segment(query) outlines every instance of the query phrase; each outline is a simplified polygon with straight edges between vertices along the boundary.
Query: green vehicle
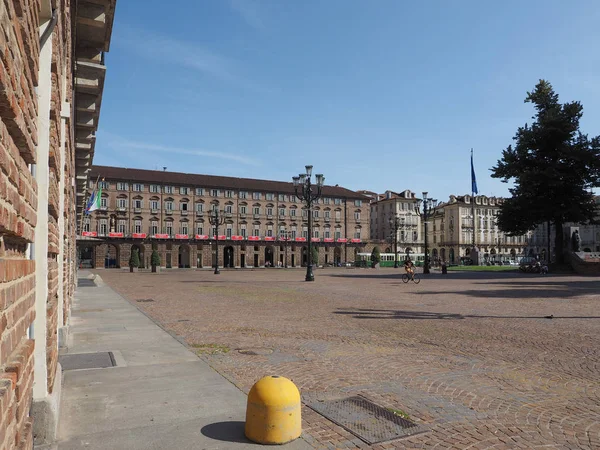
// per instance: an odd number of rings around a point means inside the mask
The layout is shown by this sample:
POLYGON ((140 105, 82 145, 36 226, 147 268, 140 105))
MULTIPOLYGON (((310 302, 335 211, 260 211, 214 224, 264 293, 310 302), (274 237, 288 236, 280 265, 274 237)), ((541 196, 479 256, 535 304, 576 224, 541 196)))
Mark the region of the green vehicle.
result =
MULTIPOLYGON (((371 253, 358 253, 357 258, 354 264, 357 267, 371 267, 371 253)), ((380 267, 394 267, 394 253, 381 253, 380 267)), ((422 267, 424 262, 424 253, 410 253, 410 258, 416 267, 422 267)), ((406 253, 399 252, 397 256, 398 265, 402 266, 406 258, 406 253)))

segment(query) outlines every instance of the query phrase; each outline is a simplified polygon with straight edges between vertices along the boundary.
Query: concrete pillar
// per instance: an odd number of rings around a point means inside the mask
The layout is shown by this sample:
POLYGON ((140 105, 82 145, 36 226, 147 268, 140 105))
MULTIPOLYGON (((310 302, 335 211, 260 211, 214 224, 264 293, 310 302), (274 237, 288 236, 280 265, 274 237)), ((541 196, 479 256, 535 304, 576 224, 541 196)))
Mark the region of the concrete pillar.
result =
MULTIPOLYGON (((52 51, 52 38, 50 38, 40 50, 38 97, 38 144, 36 154, 35 176, 38 187, 37 222, 35 229, 35 240, 32 245, 36 269, 35 309, 36 315, 33 325, 33 337, 35 341, 34 356, 34 373, 32 415, 34 419, 33 431, 36 443, 49 442, 56 438, 61 387, 61 376, 57 375, 52 394, 48 393, 47 353, 46 348, 47 325, 48 277, 49 272, 48 257, 48 227, 49 181, 50 116, 52 84, 51 75, 52 51)), ((50 21, 50 2, 43 2, 41 17, 40 34, 50 21)), ((58 364, 57 371, 61 370, 58 364)))
POLYGON ((38 189, 37 222, 35 230, 35 237, 34 248, 36 267, 36 300, 35 304, 36 316, 34 323, 34 338, 36 342, 34 354, 35 359, 33 395, 35 399, 44 399, 47 393, 46 338, 46 306, 48 295, 48 259, 47 252, 48 246, 49 162, 50 138, 50 115, 52 82, 51 77, 52 39, 48 39, 40 52, 38 99, 38 135, 37 160, 35 172, 38 189))
POLYGON ((67 325, 66 327, 68 311, 64 311, 65 295, 69 296, 65 291, 64 287, 65 283, 64 275, 65 255, 69 250, 69 244, 65 237, 65 162, 65 147, 67 134, 66 121, 70 116, 70 104, 65 101, 67 91, 66 74, 69 69, 65 66, 63 69, 62 84, 62 91, 63 95, 61 110, 60 157, 59 180, 59 216, 58 220, 59 236, 59 243, 58 264, 59 268, 58 279, 58 343, 59 347, 66 346, 66 341, 68 330, 67 325))

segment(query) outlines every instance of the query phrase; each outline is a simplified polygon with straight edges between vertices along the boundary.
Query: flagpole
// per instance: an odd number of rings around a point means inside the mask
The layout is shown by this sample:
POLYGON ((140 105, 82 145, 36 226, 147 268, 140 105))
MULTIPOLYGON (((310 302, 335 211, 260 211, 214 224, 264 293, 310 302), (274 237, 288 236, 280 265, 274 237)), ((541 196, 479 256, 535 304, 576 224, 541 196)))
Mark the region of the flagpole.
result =
MULTIPOLYGON (((473 250, 475 249, 476 241, 475 211, 475 196, 473 178, 472 181, 472 206, 473 228, 473 233, 472 242, 473 250)), ((473 148, 471 148, 471 157, 472 171, 473 169, 473 148)))
MULTIPOLYGON (((82 236, 83 230, 83 221, 85 214, 86 216, 86 212, 85 210, 87 206, 87 202, 89 199, 89 195, 86 199, 86 196, 84 196, 83 210, 80 222, 80 236, 82 236)), ((97 190, 99 175, 98 176, 95 185, 95 190, 97 190)))

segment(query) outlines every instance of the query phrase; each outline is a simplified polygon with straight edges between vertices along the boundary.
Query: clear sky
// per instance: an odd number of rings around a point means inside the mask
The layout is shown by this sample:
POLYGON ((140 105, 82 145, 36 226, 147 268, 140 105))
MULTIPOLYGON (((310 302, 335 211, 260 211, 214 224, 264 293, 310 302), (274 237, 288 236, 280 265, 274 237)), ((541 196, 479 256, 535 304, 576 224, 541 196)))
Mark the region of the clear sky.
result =
POLYGON ((531 120, 534 108, 522 101, 540 78, 550 80, 562 101, 579 100, 584 105, 583 132, 600 135, 600 2, 596 0, 510 0, 491 2, 476 0, 445 1, 389 0, 170 0, 118 0, 110 53, 106 56, 107 71, 94 164, 213 174, 288 181, 308 164, 326 176, 326 182, 354 189, 427 191, 437 199, 470 192, 470 150, 473 146, 480 194, 506 196, 508 185, 491 178, 489 170, 512 140, 518 127, 531 120))

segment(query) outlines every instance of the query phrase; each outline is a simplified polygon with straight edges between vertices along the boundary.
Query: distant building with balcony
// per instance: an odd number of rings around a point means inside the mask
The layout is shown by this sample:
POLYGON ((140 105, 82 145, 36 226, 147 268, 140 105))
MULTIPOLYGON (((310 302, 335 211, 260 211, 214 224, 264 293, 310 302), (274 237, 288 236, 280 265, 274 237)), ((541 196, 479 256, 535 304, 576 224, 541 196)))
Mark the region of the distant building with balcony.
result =
POLYGON ((323 186, 323 196, 314 204, 312 212, 313 224, 312 230, 308 229, 308 212, 302 203, 295 198, 293 183, 275 181, 100 166, 93 166, 88 193, 99 187, 102 189, 100 209, 85 217, 81 234, 80 257, 94 267, 126 267, 132 248, 138 248, 144 266, 148 266, 153 244, 158 248, 163 267, 211 267, 214 263, 213 243, 217 233, 210 225, 209 214, 215 207, 225 215, 225 222, 219 229, 219 263, 225 267, 255 267, 284 265, 293 266, 305 265, 307 258, 307 243, 310 238, 319 250, 319 264, 330 264, 352 260, 354 252, 363 248, 369 237, 369 199, 359 193, 337 186, 323 186), (100 187, 93 184, 99 176, 100 187))
MULTIPOLYGON (((473 198, 469 195, 460 196, 450 195, 449 200, 438 205, 428 213, 428 229, 427 238, 430 258, 434 264, 439 262, 446 261, 452 264, 457 264, 470 258, 470 253, 474 243, 479 250, 483 261, 504 261, 514 259, 526 253, 529 235, 517 236, 508 236, 499 230, 496 224, 496 217, 503 202, 503 198, 475 196, 475 209, 472 204, 473 198), (473 208, 476 213, 473 221, 473 208)), ((380 242, 380 251, 388 253, 393 251, 395 225, 393 219, 398 218, 397 242, 399 254, 421 254, 424 250, 424 224, 421 210, 417 207, 421 199, 414 192, 407 190, 396 192, 387 190, 383 195, 367 191, 358 192, 370 198, 370 237, 373 243, 380 242)))
POLYGON ((377 194, 367 191, 358 191, 371 198, 370 207, 370 238, 381 243, 380 250, 386 253, 393 252, 392 246, 397 238, 399 254, 420 254, 423 250, 422 220, 418 207, 419 200, 414 192, 407 190, 398 193, 389 190, 382 194, 377 194), (392 221, 396 217, 400 218, 396 237, 394 237, 395 226, 392 221))
POLYGON ((438 205, 432 212, 428 222, 428 244, 432 261, 446 261, 452 264, 460 262, 470 258, 470 252, 474 245, 478 248, 483 261, 502 261, 513 260, 525 254, 529 241, 530 234, 518 236, 509 236, 497 227, 496 218, 504 199, 496 197, 489 197, 482 195, 475 196, 473 206, 473 197, 469 195, 460 196, 450 195, 449 200, 438 205))

